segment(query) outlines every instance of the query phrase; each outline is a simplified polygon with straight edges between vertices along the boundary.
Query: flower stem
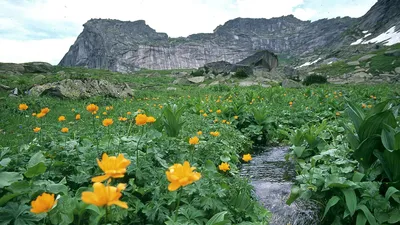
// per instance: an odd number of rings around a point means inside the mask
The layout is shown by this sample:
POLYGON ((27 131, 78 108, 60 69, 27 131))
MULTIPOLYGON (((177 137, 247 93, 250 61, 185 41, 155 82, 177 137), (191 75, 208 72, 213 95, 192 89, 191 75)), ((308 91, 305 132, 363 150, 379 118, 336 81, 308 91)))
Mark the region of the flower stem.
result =
POLYGON ((109 224, 108 223, 109 208, 109 207, 110 206, 106 206, 105 209, 106 210, 105 217, 105 225, 109 224))
POLYGON ((141 140, 143 136, 144 130, 144 126, 142 126, 141 131, 140 137, 137 143, 136 156, 136 178, 137 176, 137 172, 139 169, 139 145, 141 140))
POLYGON ((176 222, 178 216, 178 212, 181 198, 182 190, 182 188, 179 188, 177 196, 177 203, 175 211, 174 220, 176 222))

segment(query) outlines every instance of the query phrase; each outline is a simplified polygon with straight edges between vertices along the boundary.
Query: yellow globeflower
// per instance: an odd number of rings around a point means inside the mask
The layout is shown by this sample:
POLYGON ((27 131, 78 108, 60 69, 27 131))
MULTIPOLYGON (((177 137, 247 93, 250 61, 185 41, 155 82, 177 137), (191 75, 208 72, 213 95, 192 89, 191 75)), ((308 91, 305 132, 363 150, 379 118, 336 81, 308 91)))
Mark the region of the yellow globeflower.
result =
POLYGON ((61 122, 66 120, 65 116, 59 116, 58 121, 61 122))
POLYGON ((41 118, 45 116, 46 114, 41 112, 36 115, 37 118, 41 118))
POLYGON ((211 135, 215 137, 221 136, 219 135, 221 134, 217 131, 213 132, 210 132, 211 135))
POLYGON ((126 117, 125 117, 119 117, 118 120, 123 122, 128 120, 127 119, 126 117))
POLYGON ((79 114, 78 113, 75 117, 76 120, 80 120, 81 119, 81 115, 79 114))
POLYGON ((147 122, 147 116, 144 114, 138 114, 135 119, 136 125, 140 125, 138 126, 145 125, 147 122))
POLYGON ((181 164, 174 164, 173 166, 169 167, 168 171, 166 171, 166 175, 168 180, 170 183, 168 187, 169 192, 170 191, 174 191, 181 187, 183 187, 192 183, 195 181, 199 180, 201 178, 201 174, 197 172, 192 172, 197 168, 193 167, 190 167, 189 161, 185 161, 183 165, 181 164))
POLYGON ((50 109, 46 107, 47 108, 42 108, 40 113, 46 114, 49 113, 50 109))
POLYGON ((107 112, 104 112, 101 114, 106 115, 107 115, 107 112))
POLYGON ((113 124, 113 120, 109 118, 105 119, 102 121, 103 126, 107 127, 108 126, 112 125, 113 124))
POLYGON ((236 120, 240 117, 236 115, 237 116, 234 116, 235 121, 236 120))
POLYGON ((32 130, 36 133, 37 133, 42 129, 40 127, 36 127, 32 130))
POLYGON ((207 117, 208 116, 205 112, 203 115, 203 117, 207 117))
POLYGON ((43 194, 37 197, 36 200, 32 201, 31 204, 31 212, 36 214, 43 213, 50 211, 57 202, 54 197, 54 194, 43 193, 43 194))
POLYGON ((61 129, 61 132, 64 133, 68 133, 69 129, 66 127, 65 127, 61 129))
POLYGON ((197 133, 199 136, 203 134, 203 132, 202 131, 198 131, 197 133))
POLYGON ((32 115, 34 118, 37 114, 36 113, 32 113, 32 115))
POLYGON ((221 114, 222 111, 219 109, 216 111, 217 114, 221 114))
POLYGON ((111 177, 114 178, 122 178, 126 172, 126 167, 131 163, 130 160, 126 159, 123 154, 119 154, 118 157, 112 156, 110 157, 105 153, 104 152, 101 162, 98 158, 97 161, 98 165, 105 174, 106 175, 103 175, 92 178, 92 182, 101 182, 111 177))
POLYGON ((340 116, 342 114, 340 112, 336 112, 336 116, 340 116))
POLYGON ((157 120, 153 117, 151 115, 149 118, 148 116, 146 122, 149 123, 153 123, 157 120))
POLYGON ((122 184, 118 184, 118 186, 117 187, 111 186, 105 186, 103 183, 97 182, 93 184, 93 192, 89 192, 89 191, 82 192, 82 201, 86 203, 87 204, 92 204, 100 207, 105 206, 117 205, 118 206, 122 208, 127 209, 128 207, 127 203, 119 200, 122 196, 121 191, 124 190, 126 185, 122 184))
POLYGON ((226 172, 226 171, 230 170, 230 165, 228 163, 224 162, 222 163, 218 166, 219 168, 219 170, 226 172))
POLYGON ((246 162, 253 160, 252 159, 251 155, 249 154, 245 154, 244 156, 243 154, 242 160, 246 162))
POLYGON ((192 137, 189 139, 189 144, 194 145, 200 144, 199 143, 199 138, 196 136, 192 137))
POLYGON ((90 104, 86 107, 87 111, 88 111, 92 113, 92 114, 96 114, 93 112, 97 112, 99 109, 99 107, 97 105, 93 104, 90 104))
POLYGON ((129 110, 127 113, 127 115, 131 115, 132 114, 129 110))
POLYGON ((19 108, 18 106, 19 110, 24 111, 28 109, 28 105, 24 103, 23 104, 19 104, 19 108))

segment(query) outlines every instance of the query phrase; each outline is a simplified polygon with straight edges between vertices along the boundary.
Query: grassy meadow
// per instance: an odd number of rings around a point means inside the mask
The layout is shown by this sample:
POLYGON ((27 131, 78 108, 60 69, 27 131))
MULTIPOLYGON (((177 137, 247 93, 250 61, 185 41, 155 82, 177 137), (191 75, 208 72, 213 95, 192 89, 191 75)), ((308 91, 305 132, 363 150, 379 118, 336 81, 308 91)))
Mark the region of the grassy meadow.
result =
MULTIPOLYGON (((115 82, 130 82, 135 90, 135 96, 127 99, 95 98, 79 100, 70 100, 47 97, 34 98, 27 96, 15 98, 1 97, 0 126, 0 224, 204 224, 208 225, 233 224, 268 224, 271 213, 257 202, 248 178, 239 176, 241 164, 250 163, 254 145, 283 145, 292 146, 287 158, 295 163, 297 175, 288 204, 299 198, 315 200, 322 206, 321 224, 393 224, 400 221, 400 170, 396 160, 400 159, 399 86, 386 84, 372 86, 360 85, 335 86, 331 85, 312 86, 296 89, 250 87, 214 86, 201 89, 193 86, 178 86, 176 91, 165 90, 173 79, 160 73, 153 76, 139 75, 135 77, 105 72, 88 71, 99 77, 107 77, 115 82)), ((2 75, 2 84, 19 86, 23 90, 31 84, 28 75, 10 78, 2 75)))

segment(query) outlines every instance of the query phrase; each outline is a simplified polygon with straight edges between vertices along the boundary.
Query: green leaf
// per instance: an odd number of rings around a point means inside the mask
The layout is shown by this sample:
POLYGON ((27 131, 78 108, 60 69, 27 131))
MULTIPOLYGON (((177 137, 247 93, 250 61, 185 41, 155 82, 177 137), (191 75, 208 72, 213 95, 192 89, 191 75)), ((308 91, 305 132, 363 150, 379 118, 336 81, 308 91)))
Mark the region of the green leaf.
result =
POLYGON ((9 202, 5 207, 1 208, 0 209, 0 220, 1 224, 7 224, 11 222, 12 221, 14 221, 13 225, 35 225, 39 221, 47 215, 44 213, 36 215, 31 213, 30 211, 30 207, 24 204, 20 204, 12 202, 9 202))
POLYGON ((383 154, 384 162, 382 162, 382 166, 388 169, 384 171, 386 172, 387 171, 389 172, 390 170, 390 175, 392 179, 391 181, 393 182, 397 182, 400 181, 400 151, 392 151, 394 152, 385 151, 383 154))
POLYGON ((209 171, 216 171, 216 167, 214 163, 210 160, 207 160, 205 164, 205 169, 209 171))
POLYGON ((331 197, 326 206, 324 211, 323 218, 325 217, 331 207, 337 204, 337 203, 340 199, 340 198, 336 196, 332 196, 334 197, 331 197))
POLYGON ((45 172, 47 168, 43 162, 41 162, 32 167, 29 167, 27 171, 24 173, 25 177, 30 178, 37 176, 44 173, 45 172))
POLYGON ((0 188, 2 188, 6 186, 8 186, 15 182, 23 179, 23 176, 20 174, 16 172, 0 172, 0 188))
POLYGON ((361 124, 364 118, 365 117, 363 112, 356 106, 352 103, 348 101, 347 104, 346 112, 349 116, 355 127, 357 132, 358 132, 361 124))
POLYGON ((291 190, 288 200, 286 202, 287 205, 289 205, 295 201, 300 195, 300 188, 297 186, 293 185, 291 189, 291 190))
POLYGON ((374 135, 365 139, 358 147, 355 151, 354 150, 353 156, 363 167, 366 170, 371 167, 371 166, 376 160, 376 158, 373 153, 375 149, 381 149, 382 147, 381 140, 380 136, 376 135, 374 135))
POLYGON ((395 144, 396 146, 395 139, 395 131, 392 127, 388 126, 386 126, 384 130, 383 128, 381 135, 381 139, 383 144, 386 149, 391 151, 396 150, 397 150, 395 144))
POLYGON ((389 187, 387 191, 386 190, 385 198, 388 202, 390 198, 393 194, 394 194, 400 191, 394 187, 389 187))
POLYGON ((388 110, 377 114, 368 118, 368 119, 364 120, 360 126, 359 133, 358 131, 360 141, 362 142, 363 141, 369 137, 376 134, 379 135, 381 134, 382 130, 386 124, 394 128, 397 124, 396 118, 394 116, 392 112, 388 110))
POLYGON ((10 193, 6 194, 0 198, 0 207, 4 206, 6 203, 15 197, 16 197, 22 194, 23 193, 10 193))
POLYGON ((45 163, 45 158, 41 152, 38 152, 34 154, 30 159, 28 163, 27 168, 33 167, 40 163, 45 163))
POLYGON ((353 189, 341 189, 345 197, 346 205, 349 211, 351 216, 353 216, 356 210, 357 206, 357 198, 355 193, 353 189))
POLYGON ((223 212, 218 213, 213 216, 206 224, 207 225, 221 225, 230 224, 230 221, 228 220, 224 220, 225 214, 227 214, 227 211, 223 211, 223 212))
POLYGON ((366 175, 365 174, 355 171, 353 175, 352 181, 355 182, 361 182, 362 178, 366 175))
POLYGON ((0 166, 5 167, 11 162, 11 159, 9 158, 5 158, 0 161, 0 166))
POLYGON ((230 161, 230 157, 226 155, 221 155, 220 158, 221 161, 224 162, 229 162, 230 161))
POLYGON ((378 225, 375 218, 368 209, 365 205, 360 205, 356 208, 362 211, 367 219, 370 225, 378 225))
POLYGON ((397 223, 400 221, 400 210, 398 209, 393 210, 390 214, 390 218, 389 216, 388 222, 392 224, 397 223))
POLYGON ((302 146, 297 146, 299 147, 294 147, 293 150, 297 157, 301 157, 303 153, 306 148, 302 146))
POLYGON ((367 223, 367 219, 362 212, 361 212, 357 214, 356 223, 356 225, 365 225, 367 223))

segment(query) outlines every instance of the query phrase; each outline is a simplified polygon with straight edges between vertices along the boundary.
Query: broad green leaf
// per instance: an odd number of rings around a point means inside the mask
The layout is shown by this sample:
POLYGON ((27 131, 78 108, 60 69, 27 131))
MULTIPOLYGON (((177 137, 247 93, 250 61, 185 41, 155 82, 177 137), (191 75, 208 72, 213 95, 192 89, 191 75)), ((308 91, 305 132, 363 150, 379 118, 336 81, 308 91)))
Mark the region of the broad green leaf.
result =
POLYGON ((349 211, 351 216, 353 216, 356 210, 357 206, 357 198, 354 190, 352 189, 341 189, 345 197, 346 205, 349 211))
POLYGON ((300 188, 297 186, 293 185, 291 189, 291 190, 288 200, 286 202, 287 205, 289 205, 295 201, 300 195, 300 188))
POLYGON ((340 198, 336 196, 332 196, 334 197, 331 197, 326 206, 324 211, 323 218, 325 217, 331 207, 337 204, 340 199, 340 198))
POLYGON ((382 149, 383 147, 381 143, 381 137, 377 135, 373 135, 364 140, 353 153, 353 156, 363 167, 366 171, 376 160, 376 158, 373 153, 375 149, 382 149))
POLYGON ((391 224, 394 224, 400 222, 400 210, 398 209, 396 209, 394 210, 390 213, 390 215, 388 222, 391 224))
POLYGON ((41 152, 38 152, 34 154, 30 159, 28 163, 27 168, 29 168, 35 166, 40 163, 45 163, 45 158, 41 152))
POLYGON ((301 157, 303 153, 306 148, 303 146, 297 146, 299 147, 294 147, 293 150, 297 157, 301 157))
POLYGON ((354 126, 357 132, 358 132, 361 124, 364 118, 365 117, 363 112, 356 106, 352 103, 348 101, 347 102, 347 106, 346 110, 345 110, 348 115, 353 123, 354 126))
POLYGON ((385 169, 386 167, 390 173, 392 180, 390 181, 395 182, 396 182, 400 181, 400 151, 392 151, 394 152, 385 151, 383 154, 384 162, 385 160, 384 165, 382 161, 382 165, 385 169))
POLYGON ((368 208, 364 205, 360 205, 356 208, 362 211, 367 219, 370 225, 378 225, 375 218, 371 213, 368 208))
POLYGON ((206 225, 223 225, 228 224, 231 222, 228 220, 224 220, 225 214, 227 214, 227 211, 223 211, 223 212, 218 213, 214 215, 211 219, 207 221, 206 225))
POLYGON ((0 172, 0 188, 11 185, 13 183, 23 179, 23 176, 20 174, 16 172, 0 172))
POLYGON ((393 194, 394 194, 400 191, 394 187, 389 187, 387 191, 386 190, 385 198, 388 202, 390 198, 393 194))
POLYGON ((390 126, 386 126, 385 129, 382 130, 382 132, 381 136, 382 142, 385 148, 390 151, 399 150, 400 150, 400 133, 396 134, 395 130, 391 127, 390 126))
POLYGON ((360 126, 358 134, 359 134, 359 138, 361 142, 373 135, 378 134, 380 135, 385 125, 386 124, 392 127, 395 127, 397 123, 395 118, 392 112, 388 110, 377 114, 370 117, 362 122, 360 126))
POLYGON ((10 194, 6 194, 0 198, 0 207, 4 206, 6 203, 15 197, 16 197, 22 194, 23 193, 8 193, 10 194))
POLYGON ((5 158, 0 161, 0 166, 5 167, 11 162, 11 159, 9 158, 5 158))
POLYGON ((356 221, 356 225, 365 225, 367 223, 367 219, 362 212, 359 212, 357 215, 356 221))
POLYGON ((42 162, 39 163, 32 167, 29 167, 28 170, 24 173, 25 177, 30 178, 43 174, 46 170, 47 169, 46 165, 42 162))
POLYGON ((353 182, 361 182, 361 181, 365 175, 365 174, 355 171, 352 179, 353 182))

